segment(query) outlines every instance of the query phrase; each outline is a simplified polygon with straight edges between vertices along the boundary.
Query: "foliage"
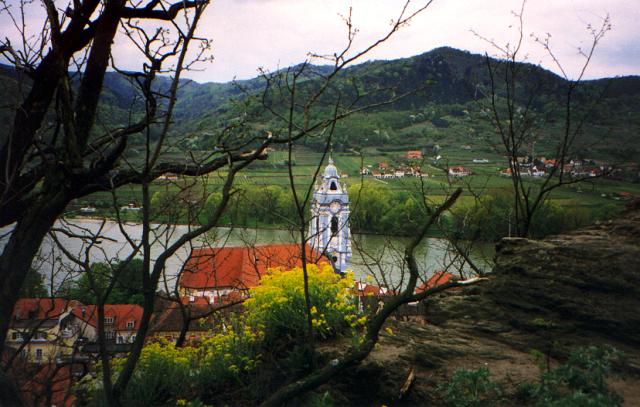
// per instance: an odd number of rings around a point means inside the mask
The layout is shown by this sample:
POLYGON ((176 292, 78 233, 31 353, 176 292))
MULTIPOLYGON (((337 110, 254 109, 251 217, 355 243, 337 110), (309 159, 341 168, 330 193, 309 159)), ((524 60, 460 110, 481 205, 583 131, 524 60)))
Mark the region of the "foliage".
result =
MULTIPOLYGON (((497 194, 485 195, 472 205, 460 206, 453 210, 453 216, 450 220, 450 228, 460 237, 470 240, 495 241, 514 233, 515 229, 514 203, 512 193, 498 193, 497 194)), ((564 207, 550 201, 545 201, 534 215, 530 229, 530 237, 538 239, 550 235, 569 231, 606 217, 610 216, 614 210, 610 207, 597 210, 588 210, 581 208, 564 207)))
POLYGON ((45 297, 49 294, 46 286, 45 286, 43 277, 36 269, 30 268, 27 274, 24 282, 21 289, 20 293, 20 297, 37 298, 45 297))
MULTIPOLYGON (((512 396, 524 404, 531 404, 541 407, 582 407, 586 406, 611 407, 621 406, 623 399, 607 387, 606 378, 611 372, 613 363, 620 360, 622 356, 620 352, 609 346, 592 346, 574 349, 565 363, 549 371, 545 363, 541 367, 541 374, 538 382, 523 382, 512 396)), ((457 369, 450 382, 437 387, 447 405, 454 406, 491 406, 499 404, 499 400, 508 396, 502 386, 503 384, 489 380, 490 372, 488 368, 484 367, 476 370, 457 369)))
MULTIPOLYGON (((122 399, 124 406, 179 404, 177 405, 201 405, 219 400, 221 396, 233 393, 237 397, 248 399, 263 397, 256 382, 274 377, 275 364, 280 370, 297 371, 306 359, 294 357, 296 351, 304 348, 306 323, 302 270, 298 267, 288 271, 278 268, 269 270, 267 275, 262 278, 261 285, 251 289, 251 298, 246 301, 246 313, 231 318, 220 332, 211 332, 199 342, 185 347, 178 347, 165 341, 150 343, 145 346, 133 376, 122 399), (251 380, 255 384, 241 395, 234 393, 234 389, 243 388, 251 380), (273 354, 275 342, 284 351, 280 354, 273 354)), ((350 296, 353 280, 350 275, 342 278, 327 265, 320 266, 308 265, 310 295, 313 305, 315 335, 321 339, 352 333, 364 324, 364 318, 358 315, 350 296)), ((100 400, 99 378, 82 383, 95 400, 100 400)), ((114 375, 118 375, 126 359, 121 358, 113 361, 114 375)), ((330 401, 330 397, 325 396, 317 402, 324 406, 330 401)))
MULTIPOLYGON (((122 399, 123 405, 133 406, 144 405, 161 405, 171 400, 176 400, 179 395, 189 396, 193 391, 193 381, 192 374, 197 362, 196 349, 191 347, 177 348, 171 343, 161 343, 157 342, 149 344, 144 347, 136 368, 136 371, 131 380, 122 399)), ((117 372, 121 369, 125 361, 124 357, 114 361, 113 367, 117 372)))
POLYGON ((95 304, 97 301, 97 293, 101 296, 105 294, 111 282, 115 280, 113 288, 107 297, 105 303, 120 304, 142 304, 144 298, 141 290, 142 284, 142 274, 143 264, 141 259, 133 259, 127 263, 124 261, 119 261, 112 264, 100 263, 95 263, 91 265, 91 279, 88 273, 84 273, 77 280, 73 281, 62 295, 69 299, 74 299, 86 304, 95 304), (93 284, 90 282, 93 278, 93 284))
MULTIPOLYGON (((288 271, 281 268, 271 269, 266 276, 262 277, 261 284, 251 290, 251 297, 245 302, 249 323, 253 326, 263 327, 267 343, 284 337, 300 340, 307 328, 307 319, 303 285, 303 271, 300 267, 288 271)), ((330 265, 325 263, 319 266, 307 264, 309 293, 311 301, 311 310, 314 333, 319 339, 327 339, 348 331, 364 322, 364 318, 358 316, 350 291, 354 285, 351 273, 342 278, 335 273, 330 265)))
POLYGON ((444 400, 447 405, 458 407, 467 407, 490 406, 495 405, 498 397, 500 397, 501 391, 498 383, 489 379, 490 373, 489 368, 483 367, 475 370, 463 369, 457 369, 449 382, 438 387, 438 391, 441 392, 444 400))
POLYGON ((537 406, 619 406, 623 403, 621 397, 609 389, 605 380, 611 370, 613 362, 619 360, 622 356, 621 352, 607 346, 593 346, 577 349, 572 353, 566 363, 542 375, 540 383, 535 390, 534 395, 538 401, 537 406))

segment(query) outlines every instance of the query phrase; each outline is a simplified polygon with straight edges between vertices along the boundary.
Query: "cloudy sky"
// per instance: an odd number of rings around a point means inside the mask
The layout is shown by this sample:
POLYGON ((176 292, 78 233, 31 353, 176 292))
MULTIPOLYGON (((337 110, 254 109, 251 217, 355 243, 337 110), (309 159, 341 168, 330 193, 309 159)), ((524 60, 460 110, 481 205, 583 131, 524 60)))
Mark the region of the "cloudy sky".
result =
MULTIPOLYGON (((389 30, 389 21, 399 13, 404 1, 400 0, 213 0, 200 27, 199 35, 213 39, 214 62, 201 66, 201 71, 188 75, 201 82, 251 78, 255 76, 258 68, 275 69, 305 61, 309 52, 330 54, 345 46, 346 30, 340 16, 348 13, 351 6, 355 26, 359 29, 355 49, 362 48, 389 30)), ((640 0, 528 0, 524 15, 525 50, 529 61, 558 71, 541 46, 533 42, 529 34, 544 35, 550 32, 554 51, 570 76, 575 76, 583 62, 577 48, 589 46, 591 37, 586 29, 588 24, 599 27, 606 16, 610 16, 612 28, 600 43, 586 76, 590 78, 621 75, 640 74, 640 0)), ((419 54, 440 46, 451 46, 475 52, 496 54, 496 50, 472 34, 473 30, 502 45, 515 40, 517 22, 511 12, 520 8, 521 0, 435 0, 432 5, 392 38, 368 55, 367 59, 393 59, 419 54)), ((116 55, 121 64, 134 67, 138 59, 135 50, 121 39, 117 44, 116 55)), ((7 36, 8 26, 0 18, 0 35, 7 36)), ((415 8, 422 3, 418 0, 412 0, 415 8)))

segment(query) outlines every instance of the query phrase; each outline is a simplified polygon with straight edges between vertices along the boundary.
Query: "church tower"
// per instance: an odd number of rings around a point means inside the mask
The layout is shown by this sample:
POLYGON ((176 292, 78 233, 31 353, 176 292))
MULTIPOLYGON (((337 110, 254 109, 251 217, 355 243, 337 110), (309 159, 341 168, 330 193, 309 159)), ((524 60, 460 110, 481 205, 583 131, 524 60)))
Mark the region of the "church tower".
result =
POLYGON ((324 254, 331 259, 334 269, 338 272, 345 272, 352 255, 349 224, 350 213, 349 208, 349 200, 346 185, 341 185, 338 171, 330 155, 328 163, 323 172, 320 186, 316 183, 313 200, 311 204, 311 218, 309 230, 309 241, 312 248, 324 254))

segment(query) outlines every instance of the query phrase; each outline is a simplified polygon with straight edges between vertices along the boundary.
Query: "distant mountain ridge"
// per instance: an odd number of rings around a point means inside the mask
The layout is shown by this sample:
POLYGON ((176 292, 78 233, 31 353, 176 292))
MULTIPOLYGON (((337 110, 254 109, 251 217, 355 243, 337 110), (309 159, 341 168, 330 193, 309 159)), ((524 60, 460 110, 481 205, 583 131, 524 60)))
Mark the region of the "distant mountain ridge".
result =
MULTIPOLYGON (((485 56, 447 47, 441 47, 409 58, 365 62, 346 69, 335 79, 334 88, 349 95, 351 81, 355 80, 364 92, 393 86, 395 93, 415 92, 392 104, 367 113, 366 121, 362 116, 348 119, 337 131, 337 148, 363 145, 392 144, 399 145, 434 142, 446 128, 456 128, 459 133, 466 125, 473 134, 486 134, 488 126, 475 124, 481 111, 477 102, 491 86, 485 56), (372 135, 372 131, 386 135, 384 140, 372 135)), ((176 135, 193 135, 191 148, 209 148, 212 142, 206 135, 240 114, 234 102, 261 91, 265 83, 261 77, 228 83, 182 81, 175 110, 176 135)), ((596 110, 589 113, 592 123, 590 142, 605 133, 615 139, 608 149, 630 148, 638 152, 640 142, 631 135, 640 133, 640 118, 637 108, 640 104, 640 76, 626 76, 584 81, 576 95, 576 104, 586 103, 601 94, 596 110)), ((119 74, 110 71, 106 76, 101 103, 101 114, 112 123, 125 122, 130 119, 129 109, 141 112, 136 89, 119 74)), ((549 117, 562 103, 567 82, 552 72, 531 64, 524 64, 520 67, 526 84, 538 94, 533 106, 536 111, 549 117)), ((0 66, 0 95, 0 101, 6 106, 5 100, 15 86, 16 74, 10 67, 0 66)), ((258 111, 255 120, 256 128, 277 128, 278 122, 258 111)), ((166 77, 159 77, 156 86, 160 89, 167 89, 171 80, 166 77)), ((389 96, 382 91, 378 96, 366 97, 361 103, 375 102, 389 96)), ((314 71, 327 72, 329 66, 311 66, 314 71)), ((1 116, 8 118, 6 110, 1 116)), ((445 142, 449 135, 444 134, 445 142)))

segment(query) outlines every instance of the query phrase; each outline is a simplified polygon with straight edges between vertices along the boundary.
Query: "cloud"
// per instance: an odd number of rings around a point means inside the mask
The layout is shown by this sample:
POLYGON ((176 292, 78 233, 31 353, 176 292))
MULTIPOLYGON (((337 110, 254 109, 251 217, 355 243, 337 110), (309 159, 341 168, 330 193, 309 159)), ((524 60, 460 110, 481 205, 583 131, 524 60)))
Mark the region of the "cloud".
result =
MULTIPOLYGON (((228 81, 235 77, 241 79, 255 77, 258 68, 263 67, 271 70, 299 63, 307 59, 309 52, 331 54, 342 49, 346 43, 346 28, 339 14, 346 15, 352 6, 354 24, 359 30, 353 49, 361 49, 388 32, 390 20, 398 15, 404 2, 399 0, 219 0, 211 3, 201 23, 199 34, 213 40, 214 62, 201 67, 201 71, 188 73, 190 77, 199 81, 228 81)), ((547 68, 558 71, 549 55, 529 35, 551 33, 553 50, 571 76, 576 76, 584 60, 576 50, 589 45, 589 36, 585 28, 587 24, 598 25, 608 13, 611 18, 613 28, 600 43, 587 75, 589 78, 640 73, 640 45, 636 42, 639 35, 640 8, 625 0, 530 0, 526 5, 524 20, 525 43, 522 50, 530 62, 540 63, 547 68)), ((464 1, 436 0, 428 9, 386 42, 367 55, 366 59, 388 59, 412 56, 440 46, 446 45, 481 53, 494 54, 496 50, 473 34, 472 29, 501 45, 517 41, 516 21, 510 11, 520 9, 520 0, 470 0, 464 1)), ((116 42, 115 53, 120 66, 131 69, 141 64, 138 53, 129 42, 120 37, 116 42)), ((5 36, 10 28, 0 16, 0 35, 5 36)), ((414 8, 420 3, 413 1, 414 8)))

